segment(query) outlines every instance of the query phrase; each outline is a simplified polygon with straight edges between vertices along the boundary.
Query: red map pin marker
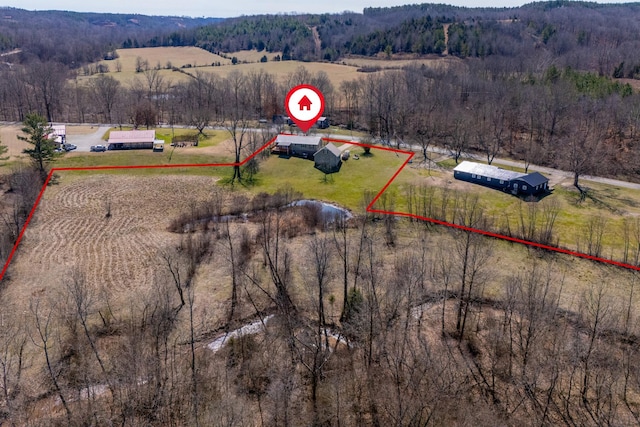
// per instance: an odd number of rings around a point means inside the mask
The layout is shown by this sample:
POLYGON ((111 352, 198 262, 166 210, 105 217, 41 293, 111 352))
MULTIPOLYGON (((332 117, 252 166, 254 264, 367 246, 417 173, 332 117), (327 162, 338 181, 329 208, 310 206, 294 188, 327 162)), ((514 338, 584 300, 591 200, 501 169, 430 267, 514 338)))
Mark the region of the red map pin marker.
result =
POLYGON ((303 132, 307 132, 317 121, 321 117, 324 110, 325 102, 323 94, 316 88, 310 85, 298 85, 292 89, 287 95, 285 101, 285 108, 289 116, 293 121, 303 132))

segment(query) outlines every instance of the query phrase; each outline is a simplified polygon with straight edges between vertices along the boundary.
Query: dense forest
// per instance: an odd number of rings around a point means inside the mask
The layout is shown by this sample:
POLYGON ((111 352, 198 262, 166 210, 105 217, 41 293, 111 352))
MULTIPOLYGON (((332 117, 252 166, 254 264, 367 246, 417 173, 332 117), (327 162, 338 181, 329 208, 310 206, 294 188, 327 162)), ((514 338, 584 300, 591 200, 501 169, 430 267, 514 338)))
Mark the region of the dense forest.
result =
POLYGON ((425 4, 388 8, 366 8, 362 14, 354 13, 289 16, 264 16, 236 18, 197 29, 180 30, 153 40, 153 45, 196 45, 212 51, 229 51, 252 48, 281 51, 287 47, 295 51, 291 58, 302 60, 337 60, 347 54, 374 55, 381 53, 439 54, 448 49, 449 54, 461 57, 475 57, 498 56, 516 58, 541 50, 556 58, 560 65, 581 69, 596 69, 601 73, 610 73, 616 65, 621 75, 634 75, 639 65, 634 53, 640 46, 636 36, 640 25, 637 18, 640 13, 640 4, 602 5, 587 2, 557 1, 528 4, 519 8, 499 9, 477 9, 425 4), (312 44, 310 28, 316 28, 321 38, 322 49, 319 53, 312 44), (445 47, 443 23, 448 25, 448 43, 445 47))
POLYGON ((21 63, 33 58, 43 61, 52 60, 73 67, 105 57, 116 48, 159 46, 198 46, 213 52, 229 52, 246 49, 264 50, 268 52, 284 52, 283 59, 314 60, 338 60, 349 54, 372 56, 380 54, 448 54, 463 58, 495 56, 517 60, 540 51, 545 52, 557 66, 596 71, 602 74, 633 78, 640 73, 640 63, 635 54, 640 47, 638 40, 640 5, 635 3, 603 5, 587 2, 555 1, 528 4, 518 8, 478 9, 426 4, 387 8, 367 8, 361 13, 310 15, 268 15, 243 17, 223 20, 213 18, 203 19, 48 11, 44 12, 30 12, 18 9, 4 9, 0 25, 0 52, 21 49, 21 63), (318 31, 321 47, 317 50, 312 33, 313 28, 318 31))
POLYGON ((18 57, 20 62, 25 63, 33 60, 58 62, 72 68, 101 59, 116 49, 129 43, 129 47, 138 47, 138 40, 151 40, 154 35, 175 29, 197 27, 221 20, 214 18, 158 17, 154 16, 94 13, 80 13, 64 11, 29 11, 13 8, 0 8, 0 53, 19 49, 18 57))

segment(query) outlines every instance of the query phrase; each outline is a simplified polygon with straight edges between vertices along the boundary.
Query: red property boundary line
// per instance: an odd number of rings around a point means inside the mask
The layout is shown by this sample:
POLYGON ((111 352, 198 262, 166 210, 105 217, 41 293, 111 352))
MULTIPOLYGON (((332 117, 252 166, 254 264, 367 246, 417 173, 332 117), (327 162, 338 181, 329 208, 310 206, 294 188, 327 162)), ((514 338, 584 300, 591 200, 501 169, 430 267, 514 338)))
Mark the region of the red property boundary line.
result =
MULTIPOLYGON (((399 216, 417 219, 440 225, 525 245, 603 263, 636 271, 640 271, 640 267, 629 264, 548 245, 491 232, 405 212, 393 211, 388 211, 372 208, 375 204, 409 162, 415 156, 414 152, 391 148, 371 145, 357 142, 331 138, 323 138, 326 142, 347 143, 358 146, 365 147, 407 155, 405 161, 377 194, 366 208, 366 212, 399 216)), ((27 228, 31 221, 45 191, 54 173, 62 171, 111 170, 134 169, 159 169, 205 167, 229 167, 242 166, 272 144, 277 137, 274 137, 242 161, 230 163, 186 164, 156 165, 93 166, 85 167, 70 167, 52 168, 43 185, 27 218, 0 274, 0 281, 2 281, 14 256, 27 228)))

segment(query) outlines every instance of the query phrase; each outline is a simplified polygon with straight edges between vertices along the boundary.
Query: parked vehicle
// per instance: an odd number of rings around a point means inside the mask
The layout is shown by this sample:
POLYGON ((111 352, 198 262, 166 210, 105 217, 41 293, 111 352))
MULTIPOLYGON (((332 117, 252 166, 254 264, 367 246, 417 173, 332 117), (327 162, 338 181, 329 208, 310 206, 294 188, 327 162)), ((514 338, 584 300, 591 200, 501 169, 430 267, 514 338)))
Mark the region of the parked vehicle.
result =
POLYGON ((90 151, 95 152, 102 152, 106 151, 106 147, 103 145, 95 145, 97 146, 92 146, 90 147, 90 151))
POLYGON ((63 149, 68 152, 69 151, 71 151, 77 149, 77 146, 73 144, 63 144, 63 149))

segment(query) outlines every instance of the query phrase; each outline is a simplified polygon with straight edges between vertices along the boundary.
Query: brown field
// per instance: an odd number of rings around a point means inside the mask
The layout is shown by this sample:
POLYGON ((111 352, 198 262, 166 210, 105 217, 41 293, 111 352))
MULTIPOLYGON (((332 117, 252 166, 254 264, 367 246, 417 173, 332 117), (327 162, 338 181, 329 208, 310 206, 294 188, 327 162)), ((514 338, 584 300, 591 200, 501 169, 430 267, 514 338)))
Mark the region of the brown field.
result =
MULTIPOLYGON (((334 87, 338 88, 343 81, 348 81, 356 79, 366 74, 357 72, 357 67, 331 63, 290 61, 282 61, 278 62, 257 63, 239 64, 234 66, 212 67, 208 67, 198 68, 198 70, 215 73, 222 77, 228 76, 231 71, 238 70, 246 74, 252 71, 264 70, 264 71, 275 75, 279 82, 285 82, 287 78, 291 73, 295 72, 298 67, 303 67, 313 74, 322 71, 327 73, 334 87)), ((191 74, 194 70, 185 70, 191 74)))
MULTIPOLYGON (((322 71, 327 73, 331 81, 336 89, 344 81, 350 81, 366 75, 357 71, 357 67, 339 64, 327 63, 313 63, 297 61, 289 61, 275 62, 274 61, 265 63, 255 62, 243 64, 210 67, 200 66, 196 68, 188 68, 184 69, 180 72, 164 69, 159 70, 159 75, 163 78, 165 82, 179 82, 188 81, 189 77, 188 74, 194 75, 198 72, 214 73, 223 78, 229 75, 232 71, 237 70, 246 74, 253 71, 263 70, 268 73, 274 74, 279 82, 285 82, 288 76, 294 72, 300 66, 304 67, 313 74, 322 71)), ((137 79, 143 78, 141 74, 137 73, 133 70, 128 71, 116 72, 112 66, 108 74, 124 84, 129 85, 137 79)), ((94 76, 79 76, 78 81, 85 82, 89 79, 94 78, 94 76)))
POLYGON ((463 62, 457 58, 451 57, 439 57, 437 56, 425 58, 413 58, 405 56, 391 59, 379 58, 373 58, 353 56, 354 57, 347 57, 341 60, 340 63, 351 66, 360 67, 379 67, 383 69, 396 68, 412 65, 424 65, 433 68, 445 68, 450 66, 453 64, 459 64, 463 62))
POLYGON ((281 56, 283 54, 280 52, 271 52, 263 51, 252 50, 248 51, 241 51, 231 52, 225 55, 229 57, 235 57, 241 62, 260 62, 260 59, 266 54, 268 61, 273 61, 274 58, 279 55, 281 56))
MULTIPOLYGON (((153 175, 83 174, 61 173, 60 183, 48 188, 8 272, 10 278, 2 297, 18 312, 27 310, 30 299, 36 296, 54 296, 74 268, 83 271, 88 283, 96 291, 107 289, 112 302, 121 306, 152 288, 155 272, 166 269, 161 256, 163 252, 178 245, 182 235, 167 231, 171 221, 189 208, 190 204, 209 200, 218 178, 201 176, 185 176, 159 172, 153 175), (107 200, 111 203, 112 217, 105 218, 107 200)), ((609 287, 609 295, 622 302, 627 294, 630 271, 567 256, 552 254, 546 258, 555 259, 555 270, 564 274, 564 308, 576 310, 575 301, 588 287, 606 278, 619 285, 609 287)), ((492 279, 486 284, 485 292, 488 297, 501 298, 508 278, 516 272, 525 270, 529 262, 540 255, 523 246, 497 240, 488 240, 492 251, 492 265, 510 267, 493 269, 492 279)), ((196 280, 197 289, 208 290, 199 300, 208 307, 224 306, 228 298, 228 273, 222 261, 203 264, 196 280), (218 277, 214 284, 206 277, 218 277)), ((397 253, 414 245, 416 228, 400 225, 397 253)), ((453 244, 453 237, 446 228, 436 227, 431 238, 433 246, 453 244)), ((393 264, 393 253, 384 250, 379 255, 393 264)), ((297 247, 300 243, 292 239, 288 244, 297 247)), ((339 283, 332 291, 339 296, 339 283)))
POLYGON ((135 294, 151 289, 155 271, 162 268, 161 251, 178 244, 180 236, 167 231, 170 221, 188 206, 190 201, 205 201, 217 179, 209 177, 165 175, 145 176, 100 175, 82 176, 62 173, 59 185, 52 186, 47 190, 9 271, 11 279, 3 295, 4 301, 13 301, 12 307, 19 311, 27 310, 30 299, 36 296, 54 297, 65 279, 76 268, 85 274, 87 281, 96 291, 106 288, 114 302, 123 307, 135 294), (106 201, 111 201, 112 216, 105 219, 106 201), (187 191, 189 195, 189 202, 183 197, 187 191))
POLYGON ((108 66, 113 73, 116 69, 116 62, 120 61, 122 68, 122 72, 135 72, 137 58, 139 57, 147 61, 150 68, 154 68, 159 64, 160 68, 165 68, 169 61, 173 67, 181 68, 186 65, 197 66, 209 65, 215 62, 219 62, 222 64, 231 64, 231 60, 222 57, 197 47, 161 47, 157 48, 143 48, 119 49, 115 52, 119 55, 119 59, 99 62, 108 66))
MULTIPOLYGON (((109 66, 109 74, 124 84, 131 84, 136 78, 140 78, 139 74, 135 72, 136 58, 140 57, 148 61, 150 67, 155 67, 159 64, 161 68, 159 72, 166 82, 178 82, 187 80, 188 76, 182 73, 166 69, 167 62, 171 62, 172 66, 181 68, 185 72, 193 75, 197 72, 211 72, 225 78, 232 70, 238 70, 244 73, 261 70, 274 74, 279 81, 284 82, 298 67, 302 66, 312 73, 323 71, 327 73, 331 81, 336 89, 344 81, 349 81, 367 75, 357 71, 362 67, 378 67, 383 70, 397 68, 416 64, 431 67, 449 67, 462 61, 449 57, 414 58, 405 56, 392 59, 357 57, 349 57, 337 63, 317 62, 286 61, 280 62, 272 61, 278 52, 239 51, 226 54, 230 59, 233 55, 238 58, 241 63, 233 66, 230 60, 195 47, 158 47, 156 48, 121 49, 117 50, 120 57, 115 61, 100 61, 109 66), (259 63, 260 58, 266 54, 270 61, 266 63, 259 63), (121 72, 116 72, 116 61, 120 61, 122 68, 121 72), (220 62, 223 66, 209 66, 215 62, 220 62), (182 68, 184 64, 192 67, 182 68)), ((79 81, 84 81, 93 77, 80 76, 79 81)))

